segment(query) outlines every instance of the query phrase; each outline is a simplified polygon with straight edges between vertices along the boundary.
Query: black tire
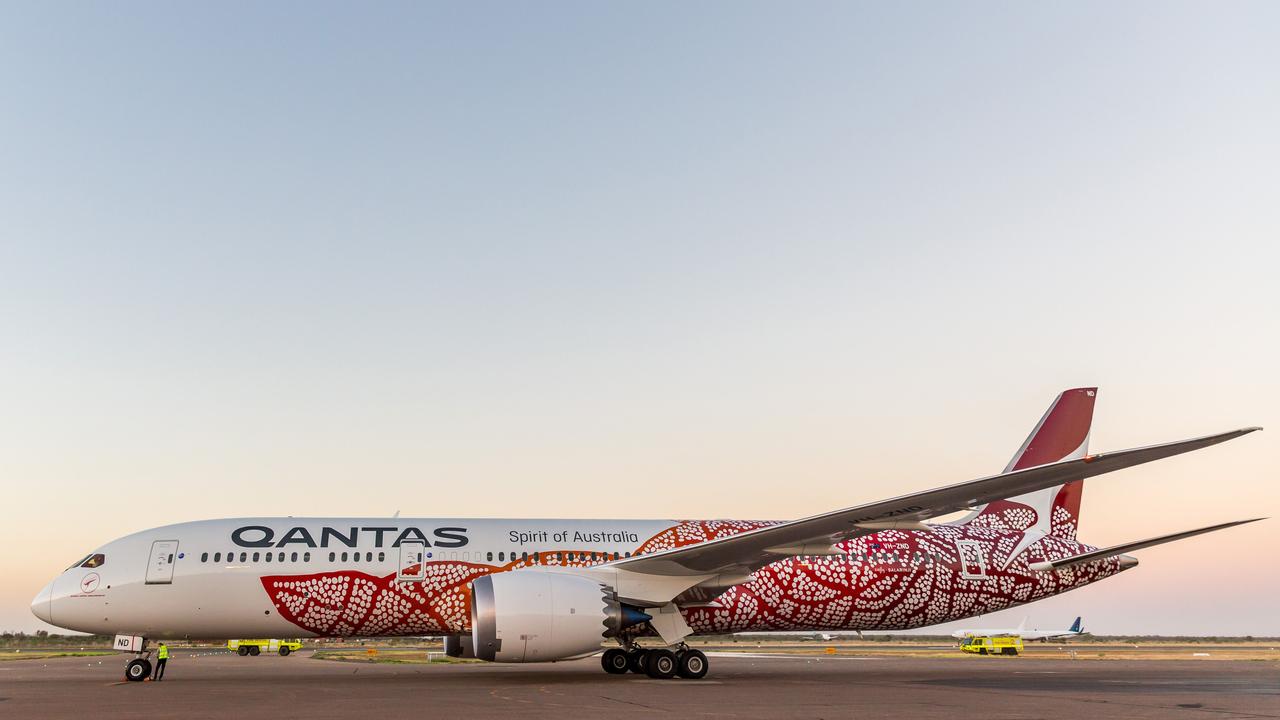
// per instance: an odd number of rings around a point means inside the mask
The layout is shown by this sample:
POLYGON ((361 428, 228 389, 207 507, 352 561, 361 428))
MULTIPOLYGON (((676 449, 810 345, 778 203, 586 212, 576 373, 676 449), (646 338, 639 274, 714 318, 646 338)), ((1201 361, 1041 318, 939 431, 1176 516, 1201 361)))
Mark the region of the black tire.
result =
POLYGON ((281 646, 278 651, 280 656, 288 656, 291 651, 289 647, 281 646))
POLYGON ((646 674, 645 661, 648 651, 643 649, 639 649, 633 651, 628 654, 628 670, 637 674, 646 674))
POLYGON ((614 674, 624 674, 628 672, 629 666, 629 661, 628 654, 624 651, 617 648, 613 648, 605 651, 601 659, 602 667, 607 673, 614 674))
POLYGON ((260 648, 257 646, 250 646, 248 651, 250 656, 258 656, 260 653, 260 648))
POLYGON ((126 680, 140 682, 145 680, 151 675, 151 664, 146 659, 136 659, 131 661, 126 665, 125 674, 126 680))
POLYGON ((681 678, 690 679, 701 679, 707 674, 709 666, 706 656, 703 652, 695 649, 689 649, 677 654, 677 673, 681 678))
POLYGON ((654 649, 647 652, 645 660, 645 669, 648 676, 655 679, 669 679, 675 676, 678 665, 677 659, 674 653, 666 649, 654 649))
POLYGON ((249 648, 246 646, 239 646, 237 650, 238 655, 243 656, 249 656, 249 648))

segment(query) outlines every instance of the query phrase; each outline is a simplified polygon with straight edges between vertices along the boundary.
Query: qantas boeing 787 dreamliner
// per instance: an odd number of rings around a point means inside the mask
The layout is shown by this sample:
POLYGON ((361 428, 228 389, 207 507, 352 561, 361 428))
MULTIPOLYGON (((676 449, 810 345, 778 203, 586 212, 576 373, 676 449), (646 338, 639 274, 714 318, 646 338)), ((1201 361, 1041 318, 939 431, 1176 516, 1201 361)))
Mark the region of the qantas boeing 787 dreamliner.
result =
POLYGON ((448 652, 499 662, 554 662, 603 652, 602 663, 608 673, 639 672, 658 678, 701 678, 708 670, 707 657, 684 643, 688 636, 752 631, 902 630, 956 620, 1043 599, 1108 577, 1138 564, 1127 552, 1252 521, 1243 520, 1100 549, 1083 544, 1076 537, 1084 479, 1213 445, 1257 430, 1249 428, 1183 441, 1089 456, 1087 449, 1096 390, 1081 387, 1060 393, 1001 474, 789 521, 274 518, 245 518, 181 523, 135 533, 98 548, 50 582, 31 603, 36 617, 67 629, 116 635, 116 648, 136 655, 125 668, 130 681, 148 676, 148 641, 179 638, 445 635, 448 652), (967 510, 962 520, 932 524, 924 521, 967 510))

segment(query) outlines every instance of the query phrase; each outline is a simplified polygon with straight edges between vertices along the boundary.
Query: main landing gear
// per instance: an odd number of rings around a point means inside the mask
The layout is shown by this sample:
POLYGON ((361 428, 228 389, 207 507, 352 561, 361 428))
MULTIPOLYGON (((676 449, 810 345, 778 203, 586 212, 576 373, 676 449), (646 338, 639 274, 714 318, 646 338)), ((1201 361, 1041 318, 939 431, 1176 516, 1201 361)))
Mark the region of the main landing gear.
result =
POLYGON ((682 644, 674 650, 665 648, 646 649, 637 647, 627 650, 616 648, 608 650, 603 654, 601 662, 605 671, 611 674, 624 674, 628 672, 647 675, 656 679, 669 679, 677 676, 687 679, 701 679, 707 674, 709 667, 706 655, 702 652, 688 647, 682 644))

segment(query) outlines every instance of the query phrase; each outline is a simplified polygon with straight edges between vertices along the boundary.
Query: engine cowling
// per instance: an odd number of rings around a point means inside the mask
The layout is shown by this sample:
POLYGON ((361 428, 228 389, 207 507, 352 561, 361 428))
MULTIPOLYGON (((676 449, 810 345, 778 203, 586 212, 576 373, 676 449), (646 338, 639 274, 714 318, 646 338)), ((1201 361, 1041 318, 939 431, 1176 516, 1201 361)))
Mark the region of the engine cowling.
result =
POLYGON ((484 660, 502 662, 546 662, 586 656, 599 651, 603 640, 616 634, 625 626, 649 619, 643 612, 621 605, 615 600, 612 588, 597 581, 577 575, 536 570, 519 570, 483 576, 473 581, 471 605, 472 641, 476 657, 484 660))

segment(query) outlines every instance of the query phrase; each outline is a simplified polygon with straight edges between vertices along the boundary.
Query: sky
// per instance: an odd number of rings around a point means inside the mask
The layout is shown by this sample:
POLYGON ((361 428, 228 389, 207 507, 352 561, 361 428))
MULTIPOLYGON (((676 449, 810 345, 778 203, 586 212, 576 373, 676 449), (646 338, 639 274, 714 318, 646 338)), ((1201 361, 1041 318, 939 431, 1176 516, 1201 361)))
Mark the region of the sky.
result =
MULTIPOLYGON (((1091 449, 1120 449, 1253 425, 1272 428, 1221 446, 1087 481, 1080 537, 1099 546, 1245 517, 1280 515, 1280 243, 1280 51, 1277 3, 374 3, 0 3, 0 543, 0 630, 42 629, 27 607, 44 582, 98 545, 140 529, 199 518, 281 515, 788 519, 999 472, 1058 390, 1100 385, 1091 449)), ((1095 633, 1280 635, 1279 518, 1140 552, 1141 567, 1091 587, 983 620, 1060 627, 1079 614, 1095 633)))

